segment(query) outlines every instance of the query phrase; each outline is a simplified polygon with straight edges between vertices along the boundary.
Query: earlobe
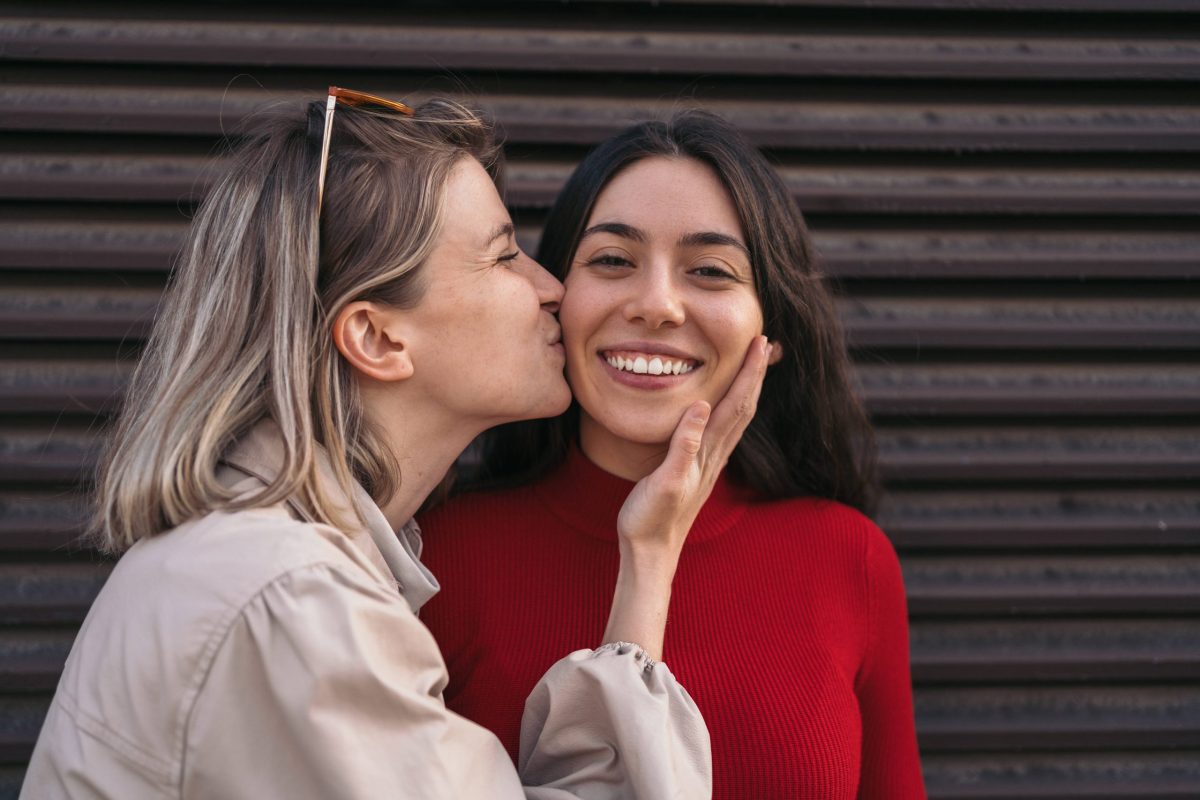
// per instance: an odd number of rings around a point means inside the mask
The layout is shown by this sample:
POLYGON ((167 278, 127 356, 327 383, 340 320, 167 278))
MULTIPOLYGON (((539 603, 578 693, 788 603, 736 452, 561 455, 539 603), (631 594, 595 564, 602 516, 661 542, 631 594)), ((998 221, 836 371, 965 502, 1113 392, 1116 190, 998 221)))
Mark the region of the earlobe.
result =
POLYGON ((781 342, 774 341, 769 342, 768 367, 777 363, 783 358, 783 346, 781 342))
POLYGON ((348 363, 358 372, 377 381, 392 382, 410 378, 414 371, 410 349, 398 320, 392 318, 398 311, 367 301, 357 301, 347 305, 336 317, 331 331, 335 346, 348 363))

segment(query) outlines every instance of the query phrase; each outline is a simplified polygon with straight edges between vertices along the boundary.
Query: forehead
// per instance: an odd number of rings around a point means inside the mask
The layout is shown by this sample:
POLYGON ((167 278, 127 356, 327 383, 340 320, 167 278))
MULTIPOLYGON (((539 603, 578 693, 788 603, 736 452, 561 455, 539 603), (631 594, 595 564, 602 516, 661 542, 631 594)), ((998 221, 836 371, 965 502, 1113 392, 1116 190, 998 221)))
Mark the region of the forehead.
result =
POLYGON ((442 238, 464 245, 483 246, 498 224, 509 220, 508 214, 491 178, 481 164, 473 158, 465 156, 454 165, 445 188, 443 231, 442 238))
POLYGON ((653 156, 638 161, 618 173, 605 187, 597 198, 588 225, 610 221, 625 222, 645 230, 654 237, 661 235, 677 238, 681 234, 702 231, 713 231, 744 238, 734 201, 712 168, 696 159, 653 156))

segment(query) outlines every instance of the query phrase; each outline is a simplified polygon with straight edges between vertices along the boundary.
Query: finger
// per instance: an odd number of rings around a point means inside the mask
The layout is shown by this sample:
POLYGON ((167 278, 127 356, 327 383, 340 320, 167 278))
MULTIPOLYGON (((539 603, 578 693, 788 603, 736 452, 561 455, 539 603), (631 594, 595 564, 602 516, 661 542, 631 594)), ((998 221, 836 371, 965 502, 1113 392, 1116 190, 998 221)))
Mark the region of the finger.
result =
POLYGON ((672 481, 681 480, 686 477, 700 450, 704 437, 705 430, 711 415, 711 408, 707 402, 699 401, 690 406, 685 412, 672 435, 669 445, 667 455, 661 467, 664 475, 672 481))
POLYGON ((713 409, 704 442, 707 458, 715 456, 721 464, 730 454, 754 415, 768 363, 769 347, 765 336, 759 336, 751 343, 741 368, 723 399, 713 409))

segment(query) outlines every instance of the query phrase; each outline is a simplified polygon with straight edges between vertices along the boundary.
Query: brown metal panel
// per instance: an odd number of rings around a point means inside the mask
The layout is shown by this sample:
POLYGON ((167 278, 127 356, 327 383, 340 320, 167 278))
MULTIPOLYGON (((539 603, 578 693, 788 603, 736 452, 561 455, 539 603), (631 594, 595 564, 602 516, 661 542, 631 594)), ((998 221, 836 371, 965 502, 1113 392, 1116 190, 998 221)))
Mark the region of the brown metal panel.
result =
POLYGON ((1200 427, 1154 427, 1131 425, 1101 427, 1001 425, 981 426, 942 426, 931 427, 883 427, 878 432, 880 461, 888 480, 909 482, 924 481, 962 482, 981 481, 1086 481, 1107 479, 1129 481, 1200 480, 1200 427))
MULTIPOLYGON (((1060 417, 1172 415, 1194 415, 1200 411, 1200 366, 1193 363, 1161 364, 1105 364, 1103 368, 1075 365, 1058 366, 1039 364, 919 364, 912 365, 860 364, 857 369, 868 409, 881 416, 962 416, 991 415, 1060 417)), ((0 358, 0 412, 43 413, 107 413, 115 408, 133 365, 124 361, 8 359, 0 358)))
POLYGON ((1117 618, 1090 618, 1077 620, 1031 619, 947 622, 918 619, 910 628, 913 676, 916 683, 985 684, 1097 681, 1154 681, 1189 680, 1200 674, 1200 624, 1191 619, 1134 620, 1117 618))
POLYGON ((1089 753, 1085 752, 1000 754, 926 754, 923 759, 925 777, 930 800, 1194 800, 1200 780, 1200 751, 1175 749, 1167 752, 1149 752, 1133 749, 1122 752, 1089 753))
MULTIPOLYGON (((957 278, 992 282, 1010 279, 1180 279, 1200 273, 1200 232, 1069 229, 1049 232, 1000 227, 983 230, 935 229, 842 229, 817 226, 814 233, 825 270, 835 277, 858 280, 888 278, 916 279, 957 278)), ((166 271, 173 262, 186 222, 180 213, 175 222, 125 218, 99 220, 75 214, 70 220, 44 219, 0 220, 0 269, 166 271)), ((519 236, 529 252, 534 252, 541 229, 536 225, 519 225, 519 236)))
POLYGON ((76 636, 75 627, 64 628, 37 628, 0 631, 0 691, 9 692, 42 691, 54 691, 71 646, 76 636))
MULTIPOLYGON (((852 102, 809 99, 787 92, 769 100, 707 98, 702 106, 731 120, 758 145, 779 148, 838 148, 904 150, 962 150, 1195 152, 1200 149, 1200 109, 1183 104, 1087 104, 1076 98, 1055 102, 1015 102, 1004 96, 988 104, 985 97, 959 102, 883 99, 852 102)), ((319 90, 268 92, 258 89, 195 88, 188 86, 132 86, 104 87, 39 83, 0 86, 0 105, 9 108, 0 124, 4 130, 23 131, 220 136, 236 129, 246 117, 270 102, 300 102, 319 97, 319 90)), ((519 144, 592 144, 618 132, 635 121, 661 117, 697 101, 638 96, 489 95, 464 99, 482 103, 503 124, 507 141, 519 144)), ((400 86, 378 86, 377 91, 419 102, 429 94, 400 86)))
MULTIPOLYGON (((1200 214, 1200 171, 1181 169, 1115 169, 1111 168, 907 166, 846 167, 815 163, 782 165, 783 178, 801 206, 809 212, 907 214, 923 213, 1098 214, 1200 214)), ((214 175, 223 168, 220 160, 199 155, 91 154, 74 152, 64 153, 11 152, 0 154, 0 200, 161 202, 188 203, 199 201, 214 175)), ((574 166, 574 162, 520 161, 509 165, 507 199, 519 208, 548 209, 574 166)))
POLYGON ((1141 686, 1108 685, 978 689, 974 688, 918 688, 914 697, 920 744, 924 752, 1026 749, 1040 750, 1200 748, 1200 689, 1188 684, 1141 686))
POLYGON ((53 564, 29 563, 0 563, 0 624, 7 625, 23 624, 80 623, 111 570, 111 565, 96 561, 88 562, 53 564))
POLYGON ((970 553, 976 551, 1034 552, 1068 548, 1075 552, 1100 552, 1112 548, 1152 550, 1193 546, 1200 540, 1200 494, 1193 487, 1165 488, 1153 484, 1143 489, 1116 482, 1099 488, 1066 488, 1054 480, 1036 479, 1032 488, 971 488, 961 485, 943 489, 892 487, 882 499, 877 521, 899 548, 912 551, 970 553))
MULTIPOLYGON (((874 349, 1024 349, 1043 350, 1050 341, 1056 349, 1195 349, 1200 347, 1200 296, 1193 300, 1159 297, 1116 299, 1104 297, 1063 300, 1055 297, 996 298, 962 294, 929 299, 896 296, 894 290, 885 296, 856 293, 839 304, 851 346, 874 349)), ((49 340, 77 338, 139 340, 148 335, 162 288, 156 283, 139 285, 124 281, 97 279, 58 286, 55 282, 12 281, 0 296, 0 339, 49 340)))
MULTIPOLYGON (((1056 480, 1059 484, 1104 479, 1147 482, 1200 480, 1200 427, 1162 426, 1073 426, 1069 428, 1024 425, 950 426, 942 424, 932 427, 888 426, 878 429, 880 461, 886 479, 897 484, 940 482, 972 483, 1056 480)), ((0 480, 66 484, 84 479, 93 467, 105 429, 91 421, 53 419, 42 422, 23 420, 16 424, 0 424, 0 480)))
POLYGON ((910 554, 901 561, 912 616, 1030 615, 1063 614, 1195 614, 1200 611, 1200 554, 1110 556, 1104 555, 963 556, 910 554))
POLYGON ((796 33, 784 36, 770 31, 679 31, 646 24, 636 28, 575 30, 542 22, 523 27, 454 27, 426 24, 396 26, 340 23, 239 22, 60 19, 17 19, 0 20, 0 41, 7 59, 35 61, 62 60, 78 62, 393 69, 423 69, 434 63, 448 70, 520 70, 590 73, 720 73, 725 75, 920 78, 1023 78, 1054 79, 1193 80, 1200 77, 1200 45, 1186 37, 1172 38, 1169 30, 1154 38, 1070 37, 1048 39, 1031 30, 1027 36, 867 34, 852 35, 796 33))
POLYGON ((133 1, 123 4, 23 3, 17 12, 43 21, 0 20, 0 55, 9 70, 0 97, 0 354, 0 615, 0 797, 13 796, 69 641, 110 566, 81 544, 86 479, 191 209, 220 162, 209 158, 220 135, 267 98, 297 99, 333 80, 413 99, 436 85, 439 65, 486 86, 478 96, 502 121, 510 144, 513 201, 523 247, 534 249, 546 207, 585 148, 635 119, 697 104, 717 110, 770 150, 811 221, 859 363, 856 371, 877 421, 887 490, 877 519, 899 549, 909 591, 918 720, 931 798, 1194 798, 1200 781, 1200 388, 1200 236, 1193 221, 1200 208, 1197 14, 1200 5, 1174 0, 754 0, 581 4, 475 10, 468 26, 435 6, 275 9, 233 4, 168 7, 133 1), (245 71, 264 85, 255 89, 229 79, 245 71))

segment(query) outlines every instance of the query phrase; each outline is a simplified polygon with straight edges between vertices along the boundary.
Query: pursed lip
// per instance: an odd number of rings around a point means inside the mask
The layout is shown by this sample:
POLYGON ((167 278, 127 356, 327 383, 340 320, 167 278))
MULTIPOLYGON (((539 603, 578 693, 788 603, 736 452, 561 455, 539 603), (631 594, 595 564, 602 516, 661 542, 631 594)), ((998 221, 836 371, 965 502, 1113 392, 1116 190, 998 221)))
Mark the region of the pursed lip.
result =
POLYGON ((664 344, 644 341, 626 341, 603 346, 596 351, 603 357, 603 353, 620 351, 639 352, 651 355, 658 355, 670 357, 676 359, 685 359, 694 362, 698 365, 703 363, 703 360, 685 351, 664 344))

